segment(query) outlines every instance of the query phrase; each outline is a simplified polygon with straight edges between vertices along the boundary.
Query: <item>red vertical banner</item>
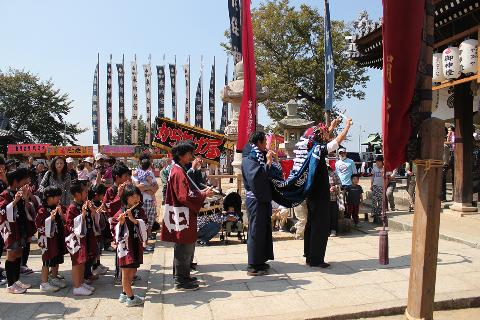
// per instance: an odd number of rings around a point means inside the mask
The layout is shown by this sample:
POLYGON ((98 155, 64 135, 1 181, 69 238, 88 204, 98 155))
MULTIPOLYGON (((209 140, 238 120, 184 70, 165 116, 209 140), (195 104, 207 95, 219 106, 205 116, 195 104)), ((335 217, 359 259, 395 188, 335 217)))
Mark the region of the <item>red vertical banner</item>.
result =
POLYGON ((406 149, 411 130, 411 125, 409 117, 409 110, 414 96, 420 52, 425 12, 425 0, 383 0, 383 86, 384 90, 383 97, 383 150, 386 170, 391 171, 406 161, 406 149))
POLYGON ((250 0, 242 0, 242 51, 244 70, 244 90, 240 109, 238 127, 238 134, 237 151, 241 151, 248 140, 250 134, 256 130, 257 114, 256 81, 256 72, 254 51, 253 34, 250 5, 250 0))

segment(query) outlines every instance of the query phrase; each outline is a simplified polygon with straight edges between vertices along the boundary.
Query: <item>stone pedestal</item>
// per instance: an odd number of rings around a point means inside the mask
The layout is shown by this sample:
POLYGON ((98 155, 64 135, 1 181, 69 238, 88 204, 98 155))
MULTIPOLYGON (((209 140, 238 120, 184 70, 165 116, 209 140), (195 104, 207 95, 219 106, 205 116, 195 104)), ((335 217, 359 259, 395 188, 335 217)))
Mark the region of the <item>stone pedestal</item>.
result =
MULTIPOLYGON (((238 133, 238 125, 239 115, 244 85, 244 74, 243 61, 240 61, 235 67, 235 79, 222 89, 221 94, 222 101, 231 104, 231 120, 225 130, 225 132, 227 139, 235 144, 235 150, 237 149, 238 133)), ((234 174, 241 174, 241 168, 242 154, 240 153, 234 152, 233 162, 232 163, 234 174)), ((257 103, 265 100, 267 95, 266 90, 261 88, 257 82, 257 103)))

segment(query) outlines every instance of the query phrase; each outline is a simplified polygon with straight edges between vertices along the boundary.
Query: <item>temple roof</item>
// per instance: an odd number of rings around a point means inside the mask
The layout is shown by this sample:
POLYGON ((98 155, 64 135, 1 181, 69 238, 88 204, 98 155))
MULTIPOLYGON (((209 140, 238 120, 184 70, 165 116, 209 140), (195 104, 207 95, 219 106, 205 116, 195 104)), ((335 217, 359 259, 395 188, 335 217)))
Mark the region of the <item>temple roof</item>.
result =
MULTIPOLYGON (((434 34, 435 48, 441 49, 450 43, 443 43, 446 39, 476 27, 480 24, 480 0, 434 0, 435 11, 434 12, 434 34)), ((351 38, 352 44, 347 52, 348 56, 355 60, 359 66, 381 69, 383 64, 382 28, 380 22, 375 23, 368 20, 365 16, 360 16, 361 21, 357 23, 357 34, 351 38)), ((472 38, 477 38, 477 34, 473 34, 472 38)))

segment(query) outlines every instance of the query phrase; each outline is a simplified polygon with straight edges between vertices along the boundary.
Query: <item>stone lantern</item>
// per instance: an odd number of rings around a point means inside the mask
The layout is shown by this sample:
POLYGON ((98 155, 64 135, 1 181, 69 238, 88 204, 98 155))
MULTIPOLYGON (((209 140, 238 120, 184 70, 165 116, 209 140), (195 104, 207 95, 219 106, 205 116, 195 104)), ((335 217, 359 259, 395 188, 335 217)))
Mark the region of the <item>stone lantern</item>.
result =
MULTIPOLYGON (((235 144, 235 151, 238 138, 238 124, 241 101, 242 100, 244 85, 244 72, 243 61, 241 61, 235 65, 235 79, 232 81, 222 89, 221 94, 222 101, 231 104, 231 121, 225 129, 225 134, 227 139, 235 144)), ((234 158, 232 164, 235 174, 241 174, 241 163, 242 157, 241 153, 234 152, 234 158)), ((266 88, 261 88, 257 81, 257 101, 258 103, 267 99, 267 92, 266 88)))
POLYGON ((298 116, 298 104, 294 100, 290 100, 287 104, 287 116, 278 122, 279 126, 284 132, 284 143, 279 146, 284 149, 285 149, 288 159, 293 159, 295 156, 294 151, 296 143, 299 142, 300 139, 305 130, 313 125, 315 121, 310 121, 303 119, 298 116))

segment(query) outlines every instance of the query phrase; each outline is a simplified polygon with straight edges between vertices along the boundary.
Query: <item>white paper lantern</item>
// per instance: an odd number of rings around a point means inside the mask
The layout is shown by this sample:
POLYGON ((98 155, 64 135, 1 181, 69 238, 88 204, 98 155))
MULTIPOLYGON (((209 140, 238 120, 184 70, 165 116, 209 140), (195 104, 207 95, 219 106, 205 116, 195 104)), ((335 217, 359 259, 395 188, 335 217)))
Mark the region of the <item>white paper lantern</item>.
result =
POLYGON ((446 79, 457 79, 461 74, 461 70, 459 58, 459 51, 458 47, 447 47, 443 52, 442 57, 443 73, 446 79))
POLYGON ((478 41, 475 39, 467 39, 461 43, 459 47, 460 53, 460 61, 461 69, 462 73, 466 74, 471 73, 476 74, 477 72, 478 55, 477 51, 478 41))
POLYGON ((435 82, 441 82, 445 80, 445 77, 443 73, 442 58, 442 53, 437 53, 433 54, 433 62, 432 60, 433 68, 433 76, 432 81, 435 82))

